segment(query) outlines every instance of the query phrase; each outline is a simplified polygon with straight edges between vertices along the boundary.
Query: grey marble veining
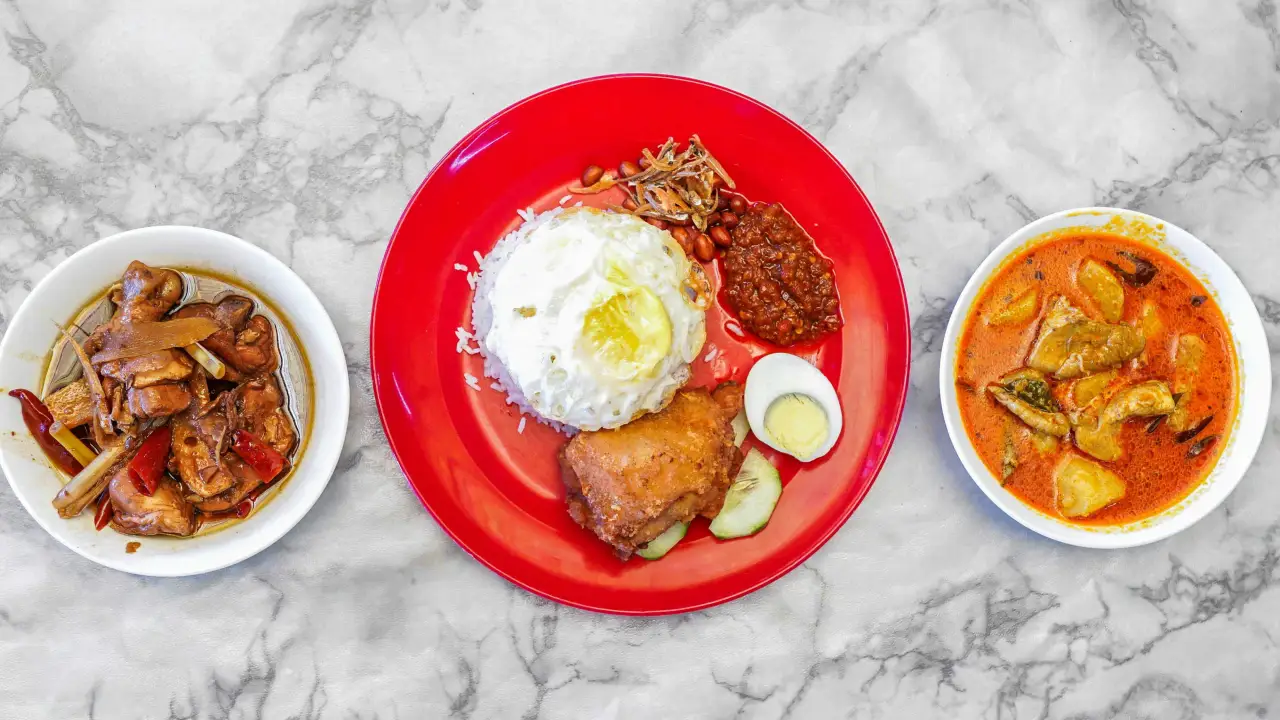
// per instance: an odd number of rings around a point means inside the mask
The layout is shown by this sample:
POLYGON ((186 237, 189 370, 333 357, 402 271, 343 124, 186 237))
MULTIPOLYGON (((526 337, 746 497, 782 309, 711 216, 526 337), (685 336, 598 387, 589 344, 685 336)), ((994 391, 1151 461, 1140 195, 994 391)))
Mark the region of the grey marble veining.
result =
POLYGON ((0 483, 0 718, 342 718, 855 718, 1114 719, 1275 718, 1280 711, 1280 433, 1274 420, 1251 472, 1225 505, 1179 537, 1141 549, 1113 552, 1072 549, 1032 535, 1001 515, 969 481, 945 438, 936 392, 941 334, 961 285, 993 245, 1029 219, 1068 207, 1106 203, 1149 211, 1197 233, 1236 268, 1262 310, 1272 348, 1280 348, 1280 31, 1274 0, 926 0, 649 2, 450 0, 0 0, 0 327, 39 278, 74 250, 120 229, 163 223, 201 224, 249 239, 284 259, 314 288, 337 324, 352 372, 353 415, 338 474, 311 514, 276 546, 244 564, 202 578, 150 581, 84 562, 41 531, 0 483), (912 389, 898 442, 873 492, 841 532, 805 566, 755 595, 710 611, 652 621, 599 616, 557 606, 507 585, 448 540, 408 491, 378 426, 369 380, 367 323, 377 267, 400 211, 433 162, 470 128, 508 103, 560 81, 607 72, 645 70, 698 76, 752 94, 806 125, 851 169, 882 217, 902 264, 914 325, 912 389))

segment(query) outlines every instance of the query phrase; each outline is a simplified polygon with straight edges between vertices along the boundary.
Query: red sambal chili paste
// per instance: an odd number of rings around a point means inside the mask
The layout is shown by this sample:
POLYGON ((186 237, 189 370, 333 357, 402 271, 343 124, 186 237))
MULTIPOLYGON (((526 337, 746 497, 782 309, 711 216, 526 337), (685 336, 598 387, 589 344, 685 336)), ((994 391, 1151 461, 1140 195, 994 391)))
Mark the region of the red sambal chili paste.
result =
POLYGON ((776 204, 752 206, 732 231, 732 245, 723 252, 726 299, 746 329, 760 338, 781 346, 814 340, 842 327, 832 263, 817 252, 812 240, 781 205, 776 204))

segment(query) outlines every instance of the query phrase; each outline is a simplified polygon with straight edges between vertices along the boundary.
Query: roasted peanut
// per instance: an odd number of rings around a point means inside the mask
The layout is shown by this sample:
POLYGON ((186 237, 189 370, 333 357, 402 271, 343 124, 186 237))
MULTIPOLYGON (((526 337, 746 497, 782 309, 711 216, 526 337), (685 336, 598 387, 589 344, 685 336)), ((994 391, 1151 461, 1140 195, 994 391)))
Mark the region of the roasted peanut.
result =
POLYGON ((732 212, 739 216, 745 213, 747 206, 745 199, 738 195, 734 195, 729 202, 729 206, 732 212))
POLYGON ((630 161, 624 161, 619 164, 618 169, 621 177, 626 178, 638 174, 640 170, 639 166, 630 161))
POLYGON ((740 220, 739 216, 731 211, 725 211, 720 214, 720 221, 723 226, 728 229, 733 229, 739 224, 740 220))
POLYGON ((732 244, 732 240, 730 234, 724 227, 717 226, 710 228, 709 235, 716 246, 723 248, 727 248, 732 244))
POLYGON ((604 170, 600 166, 594 165, 589 165, 583 172, 581 178, 582 187, 589 187, 600 181, 604 174, 604 170))
POLYGON ((638 206, 636 202, 631 198, 629 197, 623 200, 622 207, 630 211, 635 211, 638 206))
POLYGON ((677 226, 671 229, 671 233, 673 237, 684 251, 686 255, 692 254, 693 249, 688 230, 684 227, 677 226))
POLYGON ((705 263, 711 261, 715 255, 715 246, 710 238, 700 232, 694 231, 692 241, 694 256, 700 261, 705 263))
POLYGON ((661 219, 657 218, 648 217, 644 220, 653 226, 661 230, 666 230, 669 226, 667 222, 661 219))

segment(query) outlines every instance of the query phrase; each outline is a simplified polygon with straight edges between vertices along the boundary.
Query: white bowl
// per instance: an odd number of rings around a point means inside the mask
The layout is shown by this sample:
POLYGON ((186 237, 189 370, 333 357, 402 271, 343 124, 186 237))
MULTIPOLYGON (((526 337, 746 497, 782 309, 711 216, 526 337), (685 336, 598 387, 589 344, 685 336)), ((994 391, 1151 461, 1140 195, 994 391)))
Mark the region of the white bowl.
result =
POLYGON ((0 396, 0 465, 16 496, 36 521, 66 547, 95 562, 128 573, 153 576, 182 576, 214 571, 250 557, 278 540, 304 516, 322 493, 337 463, 344 440, 349 408, 349 392, 345 357, 335 328, 317 297, 292 270, 264 250, 227 234, 193 227, 165 226, 132 230, 105 238, 75 253, 40 281, 13 317, 0 345, 0 389, 38 388, 49 351, 58 335, 57 324, 66 323, 76 312, 118 279, 130 261, 137 259, 150 265, 212 270, 232 278, 267 299, 291 324, 309 359, 313 388, 310 436, 286 484, 248 518, 219 531, 191 538, 133 538, 107 529, 95 531, 90 510, 70 520, 60 518, 50 503, 61 483, 22 422, 18 401, 0 396), (137 540, 142 545, 134 554, 126 553, 126 543, 137 540))
POLYGON ((1205 244, 1181 228, 1140 212, 1107 208, 1086 208, 1060 212, 1028 224, 1001 243, 980 265, 962 291, 949 321, 942 348, 940 380, 941 403, 950 439, 967 471, 986 495, 1005 513, 1031 530, 1058 541, 1084 547, 1105 548, 1133 547, 1164 539, 1192 525, 1217 507, 1234 489, 1248 469, 1266 428, 1271 392, 1270 358, 1262 321, 1247 290, 1229 266, 1205 244), (1156 246, 1188 268, 1216 298, 1226 318, 1235 346, 1240 384, 1237 417, 1222 454, 1206 479, 1182 501, 1155 516, 1124 525, 1095 527, 1077 526, 1034 509, 1004 489, 976 452, 967 435, 957 404, 956 387, 957 344, 962 327, 980 290, 1005 260, 1039 241, 1044 234, 1069 227, 1101 227, 1114 219, 1164 231, 1133 238, 1156 246))

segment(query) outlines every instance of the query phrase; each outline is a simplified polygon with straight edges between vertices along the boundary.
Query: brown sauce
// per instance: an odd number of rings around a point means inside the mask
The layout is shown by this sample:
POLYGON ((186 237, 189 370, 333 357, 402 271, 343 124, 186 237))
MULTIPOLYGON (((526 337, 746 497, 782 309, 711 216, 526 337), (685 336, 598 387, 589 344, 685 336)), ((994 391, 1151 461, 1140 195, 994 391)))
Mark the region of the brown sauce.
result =
POLYGON ((732 245, 724 251, 722 260, 725 274, 725 299, 748 331, 763 339, 784 347, 797 343, 811 341, 838 330, 841 324, 832 263, 817 252, 813 241, 780 204, 751 206, 732 231, 732 245))
MULTIPOLYGON (((1181 264, 1149 246, 1107 233, 1070 234, 1035 246, 1006 263, 979 293, 960 339, 957 366, 957 397, 965 428, 981 459, 997 478, 1001 478, 1005 434, 1012 416, 983 389, 1026 363, 1048 300, 1060 294, 1095 320, 1099 320, 1099 309, 1077 283, 1077 272, 1087 257, 1126 265, 1119 252, 1136 254, 1156 265, 1157 276, 1142 288, 1126 285, 1121 323, 1140 327, 1144 305, 1154 305, 1163 326, 1147 339, 1144 353, 1119 367, 1114 385, 1126 386, 1153 379, 1173 384, 1177 339, 1186 333, 1203 339, 1206 349, 1188 407, 1191 418, 1214 418, 1193 440, 1179 443, 1165 422, 1148 431, 1152 418, 1132 419, 1123 425, 1119 439, 1124 454, 1118 461, 1098 463, 1120 476, 1126 486, 1125 497, 1087 517, 1068 520, 1087 525, 1123 524, 1154 515, 1180 501, 1197 486, 1214 466, 1233 424, 1236 408, 1236 364, 1226 320, 1211 294, 1181 264), (1039 307, 1035 319, 1022 324, 988 325, 982 315, 1031 286, 1039 287, 1039 307), (1217 434, 1219 440, 1195 458, 1186 457, 1195 441, 1217 434)), ((1006 488, 1025 503, 1058 518, 1054 468, 1066 452, 1089 458, 1064 437, 1055 451, 1041 452, 1032 445, 1032 435, 1018 420, 1013 420, 1017 467, 1004 482, 1006 488)), ((1053 381, 1053 392, 1067 407, 1074 381, 1053 381)))

